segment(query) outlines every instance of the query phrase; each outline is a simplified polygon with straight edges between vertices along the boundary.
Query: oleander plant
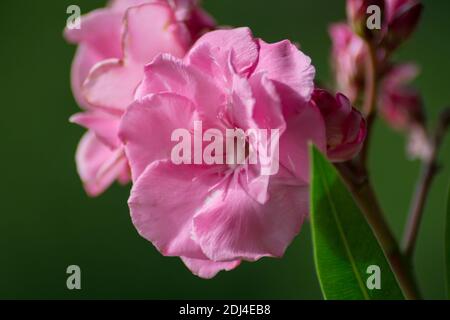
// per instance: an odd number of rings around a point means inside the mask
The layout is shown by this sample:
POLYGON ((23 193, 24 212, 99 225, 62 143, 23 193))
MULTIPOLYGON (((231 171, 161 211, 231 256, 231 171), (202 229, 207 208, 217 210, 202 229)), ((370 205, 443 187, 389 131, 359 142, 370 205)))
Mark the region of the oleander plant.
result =
MULTIPOLYGON (((136 231, 166 257, 179 257, 195 276, 212 280, 220 271, 232 271, 244 262, 254 262, 264 258, 281 258, 304 224, 310 224, 317 277, 325 299, 422 299, 415 275, 413 259, 425 205, 435 178, 443 164, 438 161, 450 122, 450 109, 443 108, 436 125, 430 127, 423 97, 411 84, 419 75, 419 66, 410 62, 396 61, 395 54, 419 26, 424 6, 419 0, 346 0, 347 21, 330 24, 329 32, 332 43, 331 62, 334 79, 328 83, 317 82, 313 60, 300 45, 289 40, 271 43, 259 38, 246 26, 222 26, 195 0, 111 0, 107 6, 81 16, 81 27, 68 26, 63 33, 67 41, 78 46, 71 69, 73 94, 81 110, 69 120, 87 129, 76 150, 76 165, 86 193, 97 198, 115 182, 132 187, 128 201, 129 213, 136 231), (405 137, 407 158, 420 160, 423 164, 401 243, 393 234, 375 192, 368 163, 374 124, 379 118, 405 137)), ((447 245, 445 255, 450 267, 450 249, 447 245)), ((445 241, 450 245, 450 230, 445 241)))

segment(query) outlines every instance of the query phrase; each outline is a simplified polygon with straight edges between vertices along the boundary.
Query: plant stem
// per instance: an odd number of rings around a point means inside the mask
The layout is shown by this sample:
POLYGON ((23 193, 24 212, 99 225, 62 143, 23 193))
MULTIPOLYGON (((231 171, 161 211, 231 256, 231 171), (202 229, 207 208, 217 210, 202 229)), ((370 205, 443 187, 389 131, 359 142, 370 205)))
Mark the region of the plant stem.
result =
POLYGON ((433 181, 439 170, 438 159, 439 151, 443 140, 450 123, 450 108, 444 111, 440 118, 440 120, 432 141, 431 140, 432 152, 430 158, 424 160, 421 175, 417 184, 415 195, 413 199, 409 216, 403 241, 403 250, 405 255, 408 259, 412 258, 416 244, 419 230, 423 215, 426 203, 433 181))
POLYGON ((366 66, 365 89, 365 98, 364 102, 363 111, 366 116, 367 117, 374 113, 375 111, 377 97, 378 81, 377 66, 378 66, 376 49, 374 45, 370 41, 366 41, 366 45, 368 50, 368 58, 366 61, 366 66))
POLYGON ((367 129, 367 133, 366 140, 364 144, 359 157, 360 163, 361 168, 367 168, 368 157, 370 146, 370 142, 371 134, 373 126, 376 116, 376 108, 378 85, 377 64, 378 66, 376 51, 376 49, 373 44, 369 41, 367 41, 366 44, 368 51, 368 58, 366 62, 365 95, 364 105, 363 108, 363 112, 366 118, 367 129))
POLYGON ((367 137, 361 153, 356 161, 337 165, 345 181, 352 193, 356 201, 365 215, 367 220, 375 234, 407 299, 411 300, 415 300, 420 298, 415 280, 413 276, 411 267, 407 262, 400 249, 397 241, 387 223, 370 180, 368 173, 368 163, 371 133, 376 117, 376 106, 378 94, 378 85, 377 62, 376 49, 372 43, 367 42, 368 52, 366 78, 365 99, 363 109, 367 123, 367 137))
POLYGON ((371 226, 392 268, 407 299, 412 300, 416 300, 420 298, 417 287, 410 268, 407 264, 400 250, 397 242, 391 230, 387 224, 373 188, 367 176, 354 176, 355 169, 351 167, 349 163, 345 164, 338 164, 337 167, 359 206, 365 215, 368 222, 371 226))
POLYGON ((364 169, 363 170, 363 171, 367 171, 368 164, 369 158, 369 154, 372 134, 372 129, 376 118, 376 114, 377 113, 373 112, 366 117, 367 133, 366 138, 358 159, 360 163, 360 168, 364 169))

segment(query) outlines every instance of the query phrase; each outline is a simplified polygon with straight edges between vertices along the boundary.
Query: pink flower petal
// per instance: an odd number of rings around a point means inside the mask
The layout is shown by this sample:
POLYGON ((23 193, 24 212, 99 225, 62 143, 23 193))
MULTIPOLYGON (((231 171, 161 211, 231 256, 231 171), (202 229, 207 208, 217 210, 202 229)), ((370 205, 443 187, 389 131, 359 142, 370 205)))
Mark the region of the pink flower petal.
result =
POLYGON ((217 117, 225 102, 225 97, 223 92, 215 83, 213 78, 201 72, 194 67, 185 65, 183 61, 167 54, 163 54, 156 58, 153 63, 146 66, 144 79, 136 92, 136 97, 140 98, 152 93, 169 92, 176 93, 189 99, 195 103, 197 110, 204 120, 209 120, 210 123, 217 123, 217 117))
POLYGON ((251 128, 256 128, 253 118, 254 107, 255 105, 255 100, 252 93, 251 87, 247 79, 239 76, 236 73, 233 77, 231 92, 231 99, 230 104, 231 108, 230 113, 232 124, 239 128, 243 129, 244 131, 251 128))
POLYGON ((329 30, 330 36, 333 42, 332 51, 332 61, 335 73, 335 81, 337 85, 337 89, 342 92, 354 103, 356 100, 358 95, 364 88, 364 82, 365 66, 365 62, 367 55, 367 49, 362 38, 356 35, 352 30, 348 24, 342 23, 332 24, 329 30))
POLYGON ((86 99, 91 105, 120 114, 133 102, 135 90, 143 76, 143 70, 138 64, 124 64, 122 60, 113 59, 111 60, 106 60, 96 65, 91 71, 83 86, 83 93, 86 99))
POLYGON ((215 261, 229 261, 239 259, 250 261, 256 261, 263 257, 281 257, 290 243, 299 232, 304 219, 308 212, 308 187, 293 187, 282 185, 271 185, 269 189, 270 199, 263 205, 252 199, 238 187, 230 187, 227 193, 217 192, 205 207, 197 213, 194 219, 194 238, 208 258, 215 261))
POLYGON ((185 17, 183 20, 187 26, 190 31, 194 41, 198 39, 201 35, 209 31, 213 30, 216 25, 214 18, 201 8, 194 8, 191 12, 190 17, 186 19, 185 17))
POLYGON ((73 93, 78 104, 84 108, 89 108, 89 104, 85 99, 82 93, 81 88, 91 69, 95 64, 103 60, 113 58, 119 58, 121 55, 121 39, 122 15, 109 9, 101 9, 92 12, 82 17, 82 29, 66 29, 64 32, 66 39, 71 42, 80 44, 74 59, 72 66, 71 80, 73 93))
POLYGON ((253 112, 253 118, 258 127, 264 129, 280 129, 280 136, 286 128, 286 123, 284 117, 280 98, 273 82, 267 78, 267 74, 263 73, 257 73, 250 78, 250 83, 253 94, 255 98, 255 104, 253 112))
POLYGON ((319 110, 313 106, 307 106, 297 115, 287 120, 287 128, 285 133, 281 136, 280 143, 280 163, 296 177, 306 182, 309 182, 309 151, 308 144, 312 141, 321 151, 326 152, 326 137, 325 124, 319 110))
POLYGON ((71 73, 71 85, 74 96, 79 106, 85 109, 89 109, 90 107, 83 94, 82 90, 82 86, 88 75, 92 67, 104 58, 100 56, 95 51, 88 46, 80 45, 76 52, 75 57, 72 64, 71 73))
POLYGON ((152 242, 161 253, 166 256, 180 256, 197 259, 206 259, 199 246, 191 238, 192 227, 192 219, 194 215, 204 204, 207 200, 210 186, 214 184, 217 177, 202 175, 205 170, 200 166, 177 166, 168 161, 157 161, 148 166, 145 171, 134 184, 129 201, 132 220, 139 233, 146 239, 152 242))
POLYGON ((123 171, 127 169, 127 163, 122 149, 118 149, 113 151, 101 142, 92 132, 88 132, 81 140, 76 155, 76 161, 79 175, 88 194, 94 197, 99 195, 105 191, 123 171))
POLYGON ((395 65, 386 76, 384 80, 384 87, 396 87, 411 82, 419 76, 420 72, 420 68, 416 64, 410 63, 395 65))
POLYGON ((131 7, 138 6, 147 3, 162 2, 167 3, 167 0, 113 0, 111 1, 110 2, 110 7, 117 11, 119 11, 125 13, 127 9, 131 7))
POLYGON ((147 4, 130 8, 127 12, 125 20, 125 30, 123 35, 124 55, 123 60, 115 59, 102 62, 93 69, 87 79, 84 86, 84 94, 88 102, 96 106, 109 109, 124 110, 133 102, 135 91, 143 77, 144 65, 150 62, 163 51, 181 57, 185 52, 185 43, 180 42, 179 24, 176 20, 171 9, 168 5, 158 4, 147 4))
POLYGON ((210 32, 201 37, 189 52, 186 58, 189 64, 195 65, 201 68, 216 61, 219 65, 224 66, 228 65, 229 55, 230 51, 233 52, 232 63, 235 68, 237 73, 244 76, 252 72, 258 60, 259 48, 258 44, 253 38, 251 30, 247 28, 238 28, 230 30, 219 30, 210 32), (205 48, 209 48, 209 57, 205 57, 205 48))
POLYGON ((123 14, 109 9, 98 9, 82 17, 81 20, 82 27, 79 29, 67 29, 63 32, 67 40, 73 43, 79 43, 87 46, 103 59, 114 58, 120 57, 122 52, 121 45, 121 37, 123 14))
POLYGON ((295 47, 292 43, 287 40, 272 44, 268 44, 259 39, 260 51, 260 55, 258 65, 255 72, 265 72, 270 80, 283 84, 290 88, 306 101, 309 101, 314 88, 315 69, 311 63, 311 59, 295 47))
POLYGON ((412 87, 410 83, 416 78, 419 73, 419 68, 413 64, 403 64, 393 66, 386 75, 381 84, 379 102, 380 113, 391 126, 396 129, 402 131, 413 129, 418 126, 423 128, 426 120, 424 109, 423 99, 421 95, 416 89, 412 87))
POLYGON ((70 118, 70 121, 93 131, 96 135, 99 140, 100 140, 112 149, 118 148, 121 143, 118 137, 118 133, 119 125, 120 118, 114 115, 103 112, 87 112, 81 113, 75 115, 70 118))
POLYGON ((183 56, 186 50, 186 44, 191 39, 182 39, 177 37, 181 35, 178 29, 180 27, 169 5, 158 2, 134 7, 128 10, 125 21, 126 27, 124 34, 124 52, 126 59, 130 59, 143 65, 150 62, 155 57, 162 52, 170 53, 178 57, 183 56))
POLYGON ((162 160, 171 159, 171 152, 176 143, 171 141, 172 134, 174 130, 184 128, 189 130, 192 128, 195 117, 194 108, 193 104, 186 98, 174 94, 167 93, 148 96, 135 102, 127 111, 122 120, 119 135, 125 147, 132 173, 133 181, 136 181, 149 164, 158 160, 162 160))
POLYGON ((230 271, 234 269, 240 265, 241 261, 238 260, 229 262, 216 262, 206 259, 205 260, 199 259, 194 259, 182 257, 181 258, 183 262, 191 271, 195 275, 201 278, 207 279, 211 279, 215 277, 220 271, 230 271))

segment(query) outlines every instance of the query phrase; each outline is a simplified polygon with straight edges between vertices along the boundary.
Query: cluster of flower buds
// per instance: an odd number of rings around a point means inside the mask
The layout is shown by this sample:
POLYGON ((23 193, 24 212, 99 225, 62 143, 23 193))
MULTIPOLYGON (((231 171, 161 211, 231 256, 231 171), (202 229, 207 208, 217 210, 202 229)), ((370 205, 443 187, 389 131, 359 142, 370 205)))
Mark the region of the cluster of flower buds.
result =
MULTIPOLYGON (((333 24, 329 31, 333 42, 332 61, 334 66, 336 85, 337 89, 350 98, 352 104, 360 106, 365 93, 368 60, 373 53, 376 64, 376 80, 379 84, 378 105, 381 114, 388 124, 397 130, 404 132, 410 136, 421 137, 420 139, 409 139, 416 141, 426 141, 425 118, 421 94, 412 88, 410 84, 418 75, 418 68, 411 64, 396 64, 391 61, 391 57, 397 48, 407 40, 416 29, 424 7, 419 0, 347 0, 347 9, 348 23, 333 24), (377 29, 377 22, 380 22, 377 29)), ((418 148, 415 142, 415 147, 409 149, 422 150, 418 152, 413 152, 415 156, 426 153, 422 148, 418 148)))

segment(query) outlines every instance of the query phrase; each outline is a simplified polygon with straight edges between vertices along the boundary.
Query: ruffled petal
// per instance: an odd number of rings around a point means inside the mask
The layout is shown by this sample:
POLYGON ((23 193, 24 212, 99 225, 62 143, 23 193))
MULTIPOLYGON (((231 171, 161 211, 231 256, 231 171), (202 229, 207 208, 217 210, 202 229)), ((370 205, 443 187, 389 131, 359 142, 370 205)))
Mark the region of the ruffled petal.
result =
POLYGON ((142 65, 144 65, 152 61, 154 57, 161 53, 169 53, 175 56, 180 57, 184 55, 187 49, 186 45, 191 39, 182 39, 178 37, 185 32, 179 30, 180 26, 177 21, 172 9, 169 5, 161 2, 156 2, 130 8, 127 12, 125 23, 126 27, 123 38, 125 59, 130 59, 142 65))
POLYGON ((190 64, 194 65, 206 71, 215 71, 214 64, 221 66, 227 66, 229 62, 230 52, 233 52, 231 64, 235 67, 237 73, 242 76, 248 76, 254 69, 258 61, 259 51, 259 47, 257 42, 253 38, 252 31, 248 28, 239 28, 230 30, 219 30, 210 32, 202 36, 191 49, 186 57, 186 61, 190 64))
POLYGON ((252 117, 258 128, 267 129, 280 129, 280 136, 284 131, 286 127, 286 123, 284 117, 280 98, 273 82, 267 78, 267 74, 263 73, 257 73, 251 77, 249 81, 255 100, 255 105, 253 111, 252 117))
POLYGON ((79 105, 84 108, 89 108, 89 104, 85 99, 82 93, 82 86, 93 66, 99 62, 106 59, 117 58, 121 57, 121 37, 122 15, 109 9, 99 9, 81 17, 82 29, 65 29, 64 34, 66 39, 73 43, 79 44, 72 66, 71 79, 72 89, 76 100, 79 105))
POLYGON ((171 92, 186 97, 195 103, 197 110, 202 118, 210 123, 218 124, 217 120, 221 109, 224 105, 226 100, 225 96, 221 89, 216 85, 212 77, 198 70, 194 67, 186 65, 182 60, 167 54, 162 54, 154 60, 154 62, 146 66, 144 79, 136 92, 136 98, 144 97, 149 94, 164 92, 171 92))
POLYGON ((133 223, 140 234, 146 239, 152 242, 161 253, 166 256, 180 256, 197 259, 206 259, 200 248, 192 239, 192 219, 196 212, 207 202, 209 189, 215 182, 215 176, 209 175, 204 175, 205 170, 202 166, 175 165, 169 161, 156 161, 150 165, 134 184, 129 201, 130 210, 133 223))
POLYGON ((133 102, 136 89, 143 78, 144 72, 144 65, 151 62, 156 56, 163 52, 169 53, 181 57, 186 51, 186 38, 181 42, 180 24, 176 21, 172 10, 168 4, 164 4, 157 2, 130 8, 127 12, 125 20, 125 29, 123 35, 123 58, 105 61, 95 67, 90 73, 84 85, 83 92, 88 102, 93 105, 104 108, 120 110, 124 110, 133 102))
POLYGON ((280 163, 296 177, 307 183, 309 180, 309 159, 308 144, 312 141, 321 151, 326 152, 326 131, 324 121, 317 107, 311 106, 307 106, 298 114, 287 120, 287 128, 285 132, 281 137, 280 142, 280 163))
POLYGON ((272 44, 268 44, 259 39, 260 50, 259 61, 255 72, 266 72, 268 78, 276 82, 286 85, 294 91, 306 101, 309 101, 314 88, 315 69, 311 63, 311 59, 300 51, 297 47, 287 40, 272 44))
POLYGON ((85 45, 80 45, 78 48, 73 61, 71 71, 71 85, 74 96, 79 106, 85 109, 89 109, 90 107, 83 94, 82 89, 83 84, 93 66, 105 58, 99 55, 96 51, 85 45))
POLYGON ((270 199, 263 205, 255 201, 238 187, 231 187, 227 190, 217 191, 207 205, 195 215, 193 237, 200 246, 207 257, 215 261, 225 261, 240 260, 255 261, 263 257, 282 257, 287 247, 299 232, 304 219, 308 212, 308 189, 306 185, 293 187, 289 186, 272 184, 269 188, 270 199))
POLYGON ((182 261, 193 274, 201 278, 206 279, 211 279, 215 277, 220 271, 230 271, 234 269, 240 265, 241 261, 238 260, 229 262, 216 262, 206 259, 194 259, 183 257, 181 257, 182 261))
POLYGON ((106 60, 96 65, 91 71, 83 86, 83 93, 87 101, 93 106, 114 112, 120 114, 133 102, 135 91, 143 75, 143 67, 133 63, 124 62, 121 60, 114 59, 112 60, 106 60))
POLYGON ((255 121, 254 123, 253 117, 255 102, 250 84, 247 79, 235 74, 233 77, 233 81, 231 90, 229 106, 228 107, 228 111, 230 114, 232 123, 231 124, 245 131, 251 128, 256 128, 255 121))
POLYGON ((148 96, 132 104, 122 119, 119 134, 120 138, 125 146, 126 153, 129 160, 132 173, 133 181, 136 181, 149 164, 155 161, 171 159, 171 152, 176 143, 171 141, 174 130, 181 129, 192 130, 196 116, 194 106, 188 99, 174 94, 165 93, 148 96))
POLYGON ((66 39, 72 43, 78 44, 82 44, 87 46, 103 59, 114 58, 120 58, 122 51, 121 43, 122 35, 121 37, 122 30, 123 14, 119 12, 108 9, 99 9, 81 17, 81 23, 82 27, 79 29, 65 29, 64 34, 66 39))
POLYGON ((96 134, 97 138, 112 149, 118 148, 121 143, 118 137, 118 133, 120 118, 118 116, 104 112, 86 112, 84 113, 80 113, 75 115, 70 118, 70 121, 86 128, 90 130, 96 134))
POLYGON ((99 140, 93 132, 87 132, 80 142, 76 156, 76 161, 79 175, 84 185, 86 191, 89 195, 94 197, 99 195, 105 191, 127 168, 127 162, 122 149, 112 150, 99 140))

